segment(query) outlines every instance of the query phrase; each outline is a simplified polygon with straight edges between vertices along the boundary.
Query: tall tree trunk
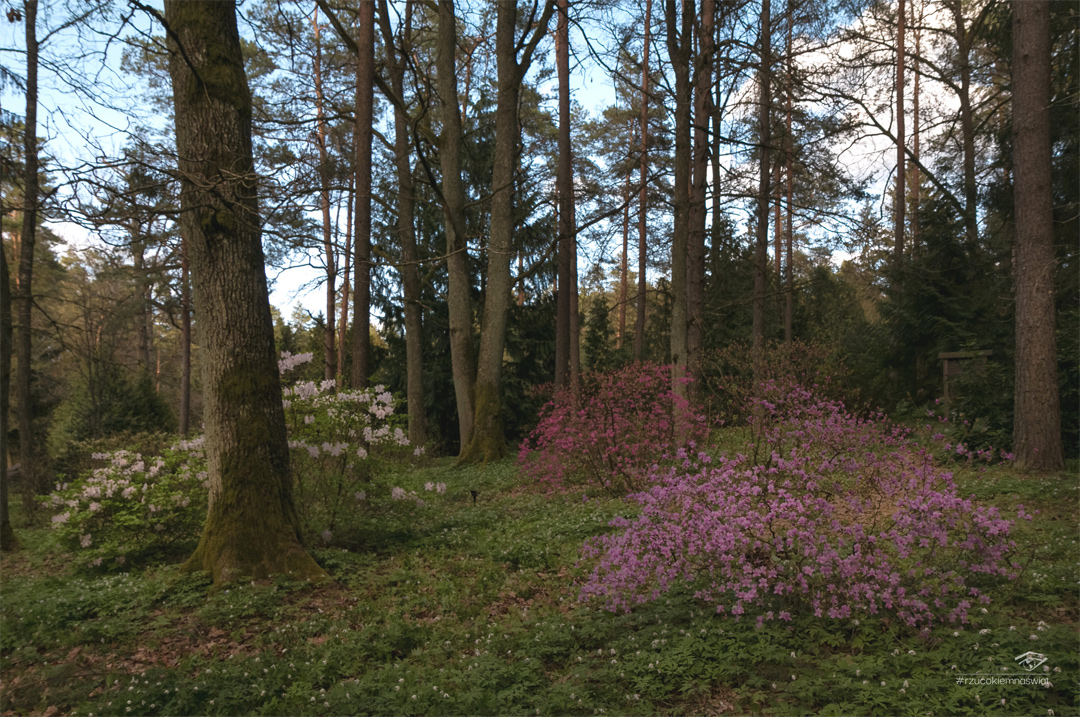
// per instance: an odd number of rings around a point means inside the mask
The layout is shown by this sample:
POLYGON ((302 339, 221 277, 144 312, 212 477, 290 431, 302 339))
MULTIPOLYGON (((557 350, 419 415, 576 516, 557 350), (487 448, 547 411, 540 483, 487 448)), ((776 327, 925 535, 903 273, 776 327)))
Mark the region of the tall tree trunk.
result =
MULTIPOLYGON (((778 159, 773 166, 772 192, 773 202, 773 251, 774 255, 773 272, 777 278, 781 275, 783 250, 782 189, 782 164, 778 159)), ((784 139, 782 136, 777 138, 779 146, 783 146, 784 139)))
POLYGON ((0 445, 0 505, 0 551, 6 552, 18 550, 19 543, 10 520, 8 487, 9 435, 8 417, 10 405, 9 394, 12 360, 12 343, 13 329, 12 325, 10 279, 6 253, 0 241, 0 445))
POLYGON ((686 397, 687 335, 687 257, 690 226, 690 199, 691 131, 691 111, 692 89, 690 74, 690 61, 692 56, 694 8, 693 0, 682 0, 681 17, 676 0, 665 0, 665 11, 668 55, 675 75, 675 140, 673 202, 673 225, 671 235, 671 282, 672 302, 670 338, 673 390, 677 395, 686 397))
POLYGON ((504 457, 508 451, 501 415, 501 380, 508 314, 511 300, 510 260, 513 256, 514 208, 513 204, 519 133, 519 98, 522 81, 528 69, 539 37, 545 32, 554 8, 554 0, 548 0, 530 41, 522 40, 523 49, 519 60, 516 34, 517 0, 500 0, 497 5, 496 30, 497 98, 493 163, 487 279, 475 389, 475 409, 472 438, 459 456, 461 461, 480 460, 486 462, 504 457))
POLYGON ((349 189, 344 199, 346 207, 346 229, 345 244, 341 253, 343 264, 341 271, 342 278, 340 308, 338 323, 338 330, 337 385, 342 386, 344 381, 346 361, 346 341, 349 316, 350 298, 350 288, 353 224, 353 210, 355 202, 355 172, 350 177, 349 189))
POLYGON ((16 385, 17 414, 19 427, 20 477, 24 509, 31 515, 36 509, 35 495, 41 482, 31 397, 32 349, 33 266, 38 212, 38 153, 36 129, 38 94, 38 45, 36 33, 37 0, 24 0, 24 14, 27 55, 26 100, 24 135, 24 193, 18 267, 16 353, 17 364, 16 385))
POLYGON ((921 28, 923 19, 922 4, 923 0, 912 0, 912 31, 914 35, 915 51, 913 59, 913 88, 912 107, 913 163, 910 174, 911 196, 910 218, 912 251, 913 256, 917 256, 920 230, 921 179, 919 166, 920 158, 920 70, 919 65, 921 54, 921 28), (916 4, 920 8, 916 14, 916 4))
POLYGON ((686 350, 688 375, 694 380, 693 387, 700 381, 703 344, 703 328, 704 282, 707 193, 710 148, 709 135, 711 84, 713 69, 715 9, 715 0, 703 0, 701 20, 697 35, 698 53, 693 69, 696 74, 694 78, 692 184, 690 200, 687 257, 687 327, 686 350))
POLYGON ((442 185, 444 224, 447 246, 448 287, 447 294, 452 370, 459 426, 459 445, 463 451, 473 435, 475 368, 472 326, 473 318, 465 223, 465 195, 461 177, 462 121, 459 110, 455 52, 457 47, 456 19, 453 0, 439 0, 436 57, 437 90, 441 100, 440 116, 442 131, 439 142, 442 185))
POLYGON ((191 379, 191 354, 192 334, 191 317, 192 313, 187 242, 181 235, 181 348, 180 406, 179 413, 179 432, 181 436, 185 436, 189 433, 190 411, 191 379))
POLYGON ((794 21, 793 0, 788 0, 787 5, 786 99, 786 134, 785 138, 786 158, 786 177, 787 229, 786 256, 784 264, 784 292, 785 296, 784 313, 784 334, 785 344, 790 347, 793 341, 793 319, 794 297, 793 270, 793 245, 794 241, 793 224, 794 217, 793 194, 794 137, 792 130, 794 85, 793 66, 793 25, 794 21))
POLYGON ((209 481, 209 511, 199 545, 184 569, 210 572, 216 583, 281 574, 318 579, 326 576, 301 546, 299 520, 293 499, 289 456, 261 240, 256 180, 251 143, 252 107, 241 51, 233 1, 164 0, 164 19, 168 27, 169 69, 173 88, 178 169, 181 175, 181 228, 189 243, 192 278, 200 310, 200 336, 209 481))
POLYGON ((149 285, 145 260, 146 245, 142 235, 141 228, 137 220, 132 220, 131 233, 131 246, 134 274, 135 272, 137 310, 135 318, 136 324, 136 350, 138 358, 140 372, 148 376, 151 368, 150 329, 150 318, 149 285))
POLYGON ((576 238, 571 244, 570 279, 570 330, 569 373, 571 386, 576 390, 580 383, 581 366, 580 357, 580 320, 578 271, 577 267, 578 259, 576 236, 576 211, 575 204, 571 201, 570 208, 570 224, 572 233, 576 238))
POLYGON ((895 110, 897 123, 896 142, 897 161, 894 206, 894 262, 898 267, 903 260, 906 223, 906 191, 907 187, 905 171, 906 163, 905 111, 904 102, 905 64, 905 23, 906 17, 905 0, 899 0, 897 16, 896 104, 895 110))
MULTIPOLYGON (((394 103, 395 143, 395 161, 398 183, 398 236, 402 250, 403 264, 400 271, 404 292, 404 315, 406 338, 407 411, 410 443, 421 448, 427 442, 423 366, 423 335, 421 285, 418 262, 419 256, 414 226, 415 212, 415 200, 410 147, 410 121, 398 103, 394 103)), ((395 45, 386 1, 380 0, 384 45, 387 55, 387 67, 392 91, 399 97, 404 97, 405 55, 410 51, 413 5, 412 0, 407 0, 404 10, 401 57, 395 45)))
POLYGON ((372 166, 374 58, 374 2, 359 2, 358 47, 356 86, 355 141, 356 190, 354 215, 353 320, 351 383, 353 388, 367 387, 370 376, 370 294, 371 256, 371 188, 372 166))
POLYGON ((760 20, 759 115, 760 157, 755 258, 754 292, 752 314, 752 345, 755 362, 762 358, 764 349, 765 306, 770 196, 771 112, 771 47, 770 0, 762 0, 760 20))
POLYGON ((972 64, 970 56, 976 33, 974 28, 967 28, 963 12, 964 3, 959 0, 950 0, 948 5, 953 15, 957 44, 957 62, 959 67, 960 85, 958 98, 960 107, 964 201, 965 206, 964 223, 968 241, 973 244, 978 241, 977 195, 974 118, 970 92, 972 64))
POLYGON ((642 67, 641 95, 640 140, 640 177, 638 231, 638 291, 636 305, 637 309, 635 321, 634 352, 634 360, 640 362, 644 361, 644 343, 646 324, 647 290, 647 200, 648 174, 648 120, 650 69, 649 59, 650 45, 652 0, 646 0, 645 10, 642 67))
POLYGON ((571 140, 568 8, 569 0, 558 0, 557 22, 555 39, 558 92, 559 131, 558 140, 558 165, 556 181, 556 196, 558 204, 558 238, 557 255, 558 289, 556 300, 555 369, 554 382, 557 389, 567 386, 570 380, 571 306, 571 242, 577 240, 572 231, 573 175, 571 140))
POLYGON ((1050 111, 1051 73, 1050 3, 1044 0, 1013 1, 1013 66, 1012 71, 1014 164, 1016 321, 1014 451, 1020 466, 1044 472, 1063 468, 1055 330, 1053 212, 1050 111))
POLYGON ((629 233, 630 229, 629 218, 631 179, 631 173, 628 171, 624 187, 623 198, 624 203, 623 214, 622 243, 622 251, 620 265, 620 279, 618 329, 616 339, 616 349, 621 350, 625 338, 626 326, 626 307, 628 288, 628 265, 629 233))
POLYGON ((330 206, 330 161, 327 147, 328 135, 325 118, 322 73, 322 64, 318 10, 316 5, 312 19, 314 39, 314 84, 316 104, 316 141, 319 159, 319 187, 326 280, 325 295, 324 366, 324 380, 335 380, 337 375, 336 330, 336 311, 337 275, 330 206))

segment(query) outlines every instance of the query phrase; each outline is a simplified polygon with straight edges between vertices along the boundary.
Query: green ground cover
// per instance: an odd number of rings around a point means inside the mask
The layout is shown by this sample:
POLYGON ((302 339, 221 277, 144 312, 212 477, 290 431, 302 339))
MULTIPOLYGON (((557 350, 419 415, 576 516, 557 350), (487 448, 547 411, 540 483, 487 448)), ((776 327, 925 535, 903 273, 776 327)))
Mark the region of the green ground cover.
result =
POLYGON ((638 504, 601 496, 551 495, 522 485, 514 462, 457 468, 445 460, 378 478, 424 497, 424 506, 376 514, 349 529, 350 548, 312 548, 334 582, 315 585, 285 582, 212 590, 205 578, 179 575, 173 566, 115 574, 76 573, 48 530, 16 524, 24 549, 0 562, 2 706, 4 714, 653 714, 1076 714, 1079 707, 1078 592, 1079 579, 1077 465, 1055 476, 1025 476, 1006 466, 958 478, 961 495, 973 494, 984 504, 1039 512, 1015 533, 1025 571, 1017 581, 1002 581, 988 591, 994 602, 964 626, 940 625, 923 635, 882 615, 830 621, 797 614, 790 624, 718 617, 709 606, 679 591, 625 615, 577 600, 588 566, 578 562, 582 541, 607 530, 612 517, 634 515, 638 504), (1004 670, 1045 684, 959 684, 960 678, 1004 670), (1014 658, 1030 650, 1045 655, 1047 661, 1029 674, 1014 658), (428 482, 446 483, 444 495, 423 490, 428 482))

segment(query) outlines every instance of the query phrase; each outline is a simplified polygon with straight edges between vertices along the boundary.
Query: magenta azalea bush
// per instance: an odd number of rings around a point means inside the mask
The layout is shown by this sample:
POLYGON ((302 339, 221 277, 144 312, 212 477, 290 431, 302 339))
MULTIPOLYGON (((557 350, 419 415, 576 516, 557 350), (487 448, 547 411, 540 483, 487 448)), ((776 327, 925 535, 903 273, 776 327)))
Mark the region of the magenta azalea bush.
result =
POLYGON ((577 485, 600 489, 616 495, 639 490, 649 485, 654 468, 681 446, 692 446, 707 437, 705 419, 693 412, 688 402, 672 392, 670 367, 651 364, 633 364, 617 370, 585 377, 576 395, 568 389, 561 390, 541 409, 539 423, 519 450, 519 462, 523 476, 557 491, 577 485))
POLYGON ((787 620, 797 611, 810 610, 815 616, 839 618, 887 611, 912 626, 927 626, 935 621, 966 622, 969 609, 988 600, 973 583, 979 575, 1014 577, 1019 567, 1010 561, 1012 521, 957 494, 951 473, 938 468, 929 452, 881 416, 860 419, 845 411, 839 403, 817 399, 811 392, 796 386, 766 386, 753 415, 755 442, 744 455, 711 458, 683 453, 680 465, 653 471, 648 481, 653 487, 631 496, 644 506, 638 518, 613 522, 624 530, 590 540, 583 555, 596 561, 581 597, 601 597, 611 609, 625 609, 652 600, 676 585, 688 585, 721 614, 787 620))

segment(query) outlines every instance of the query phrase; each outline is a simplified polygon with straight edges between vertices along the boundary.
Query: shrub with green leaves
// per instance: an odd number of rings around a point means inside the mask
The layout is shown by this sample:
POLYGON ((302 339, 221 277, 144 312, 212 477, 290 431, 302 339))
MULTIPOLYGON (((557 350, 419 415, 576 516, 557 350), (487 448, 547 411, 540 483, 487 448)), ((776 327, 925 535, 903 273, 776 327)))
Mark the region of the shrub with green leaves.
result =
POLYGON ((158 456, 147 457, 125 450, 92 455, 101 465, 74 481, 57 485, 56 490, 45 502, 46 507, 54 511, 52 526, 61 545, 72 551, 79 566, 104 570, 124 570, 129 565, 174 559, 191 551, 196 545, 207 510, 207 474, 200 441, 181 443, 158 456))

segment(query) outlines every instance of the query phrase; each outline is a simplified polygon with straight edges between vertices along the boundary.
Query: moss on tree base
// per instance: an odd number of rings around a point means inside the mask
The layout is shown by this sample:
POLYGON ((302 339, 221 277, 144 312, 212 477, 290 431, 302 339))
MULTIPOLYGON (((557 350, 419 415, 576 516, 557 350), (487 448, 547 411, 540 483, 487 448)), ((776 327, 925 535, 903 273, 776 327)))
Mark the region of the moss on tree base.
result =
POLYGON ((472 438, 462 450, 457 462, 459 465, 474 462, 487 463, 500 460, 512 453, 505 437, 501 417, 501 406, 498 389, 490 384, 477 382, 475 393, 475 418, 472 438))
POLYGON ((215 584, 249 580, 262 580, 276 576, 289 576, 299 580, 319 581, 329 579, 327 574, 303 548, 293 527, 288 525, 283 519, 271 520, 264 515, 258 520, 229 520, 224 516, 211 512, 196 551, 181 568, 184 572, 204 571, 210 573, 215 584))

